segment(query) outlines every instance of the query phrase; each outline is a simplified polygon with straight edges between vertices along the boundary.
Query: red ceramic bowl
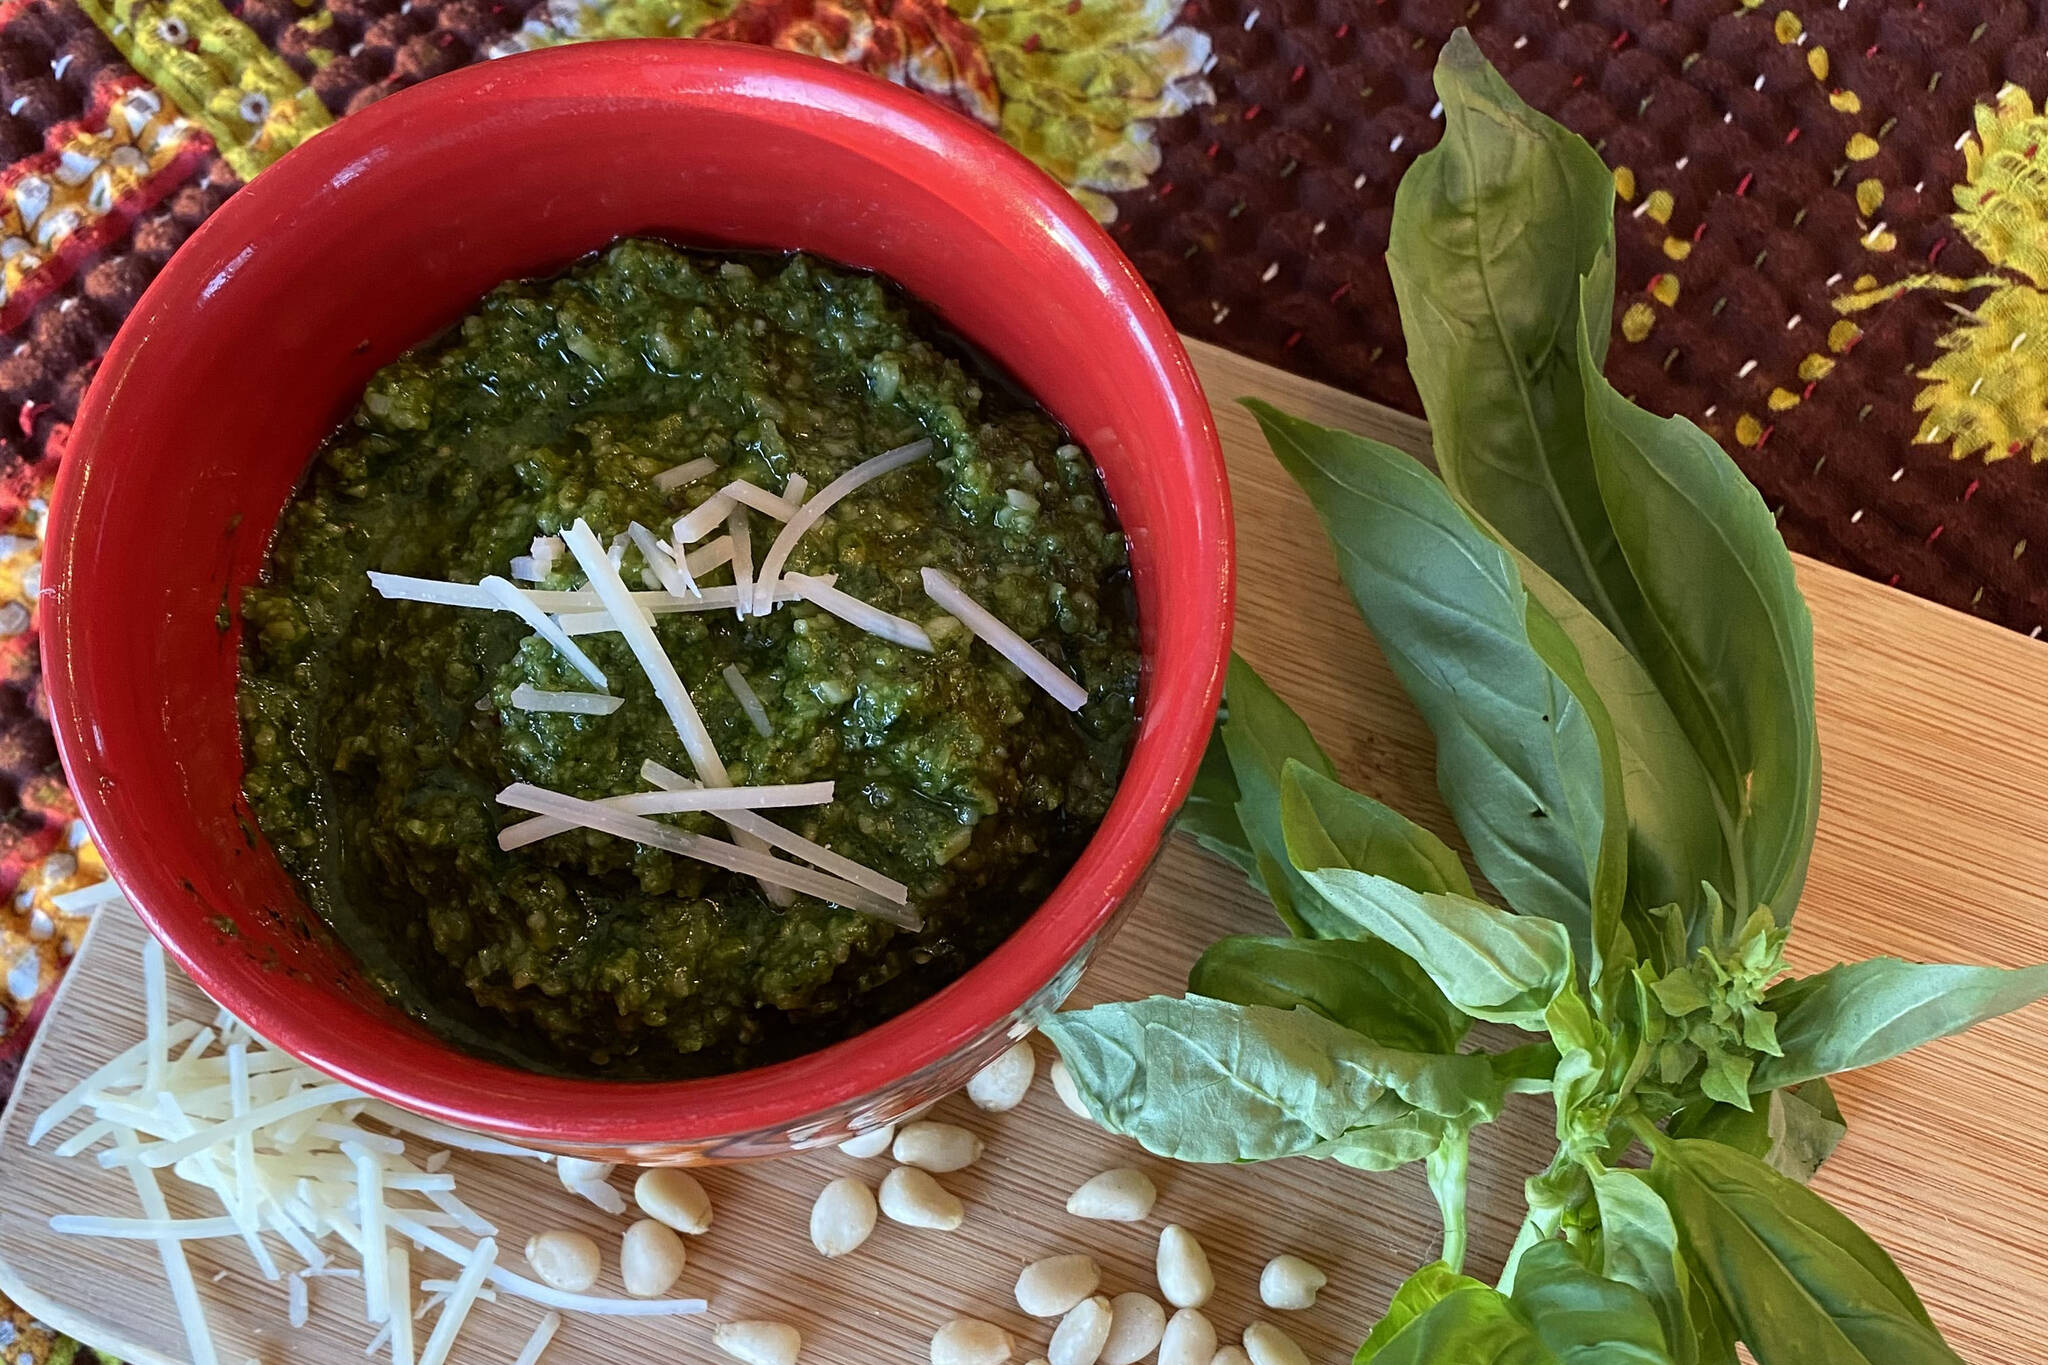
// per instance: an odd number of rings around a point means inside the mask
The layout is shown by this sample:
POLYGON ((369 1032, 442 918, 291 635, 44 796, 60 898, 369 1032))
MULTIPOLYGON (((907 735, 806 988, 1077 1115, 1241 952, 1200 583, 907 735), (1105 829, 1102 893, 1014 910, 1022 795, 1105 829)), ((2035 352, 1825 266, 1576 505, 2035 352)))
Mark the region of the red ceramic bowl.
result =
POLYGON ((1177 337, 1125 258, 1061 188, 992 135, 921 96, 820 60, 698 40, 583 44, 479 65, 402 92, 318 134, 236 194, 173 256, 117 337, 79 416, 56 489, 41 607, 46 676, 59 748, 98 845, 130 900, 194 980, 260 1033, 320 1069, 411 1110, 556 1149, 646 1163, 756 1155, 835 1140, 948 1091, 1057 1004, 1142 878, 1194 776, 1219 696, 1232 604, 1232 534, 1224 469, 1208 409, 1177 337), (1145 661, 1136 749, 1108 818, 1044 906, 991 956, 935 997, 853 1039, 786 1063, 704 1081, 632 1083, 545 1078, 476 1059, 431 1035, 385 1003, 307 910, 256 830, 240 794, 243 766, 236 713, 239 590, 259 574, 280 508, 373 371, 459 317, 500 280, 546 273, 631 233, 711 246, 804 250, 891 276, 1009 369, 1092 451, 1130 538, 1145 661))

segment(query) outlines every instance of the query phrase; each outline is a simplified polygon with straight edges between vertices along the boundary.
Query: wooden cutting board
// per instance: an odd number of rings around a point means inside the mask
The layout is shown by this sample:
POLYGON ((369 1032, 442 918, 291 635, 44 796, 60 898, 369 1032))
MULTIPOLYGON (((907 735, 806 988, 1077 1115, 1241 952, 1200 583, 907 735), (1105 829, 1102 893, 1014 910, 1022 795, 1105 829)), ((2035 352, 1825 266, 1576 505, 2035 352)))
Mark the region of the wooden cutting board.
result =
MULTIPOLYGON (((826 1180, 850 1172, 877 1181, 887 1165, 828 1152, 704 1174, 718 1210, 678 1289, 711 1299, 706 1318, 647 1321, 577 1318, 565 1323, 549 1362, 714 1361, 709 1324, 738 1317, 775 1317, 801 1326, 810 1365, 924 1361, 931 1331, 958 1313, 991 1317, 1018 1335, 1020 1360, 1043 1351, 1049 1326, 1020 1316, 1010 1295, 1020 1265, 1056 1251, 1089 1250, 1104 1266, 1104 1291, 1155 1290, 1151 1266, 1158 1227, 1175 1220, 1197 1231, 1216 1265, 1219 1292, 1208 1310, 1228 1341, 1258 1312, 1255 1280, 1266 1258, 1294 1250, 1326 1267, 1332 1280, 1315 1310, 1275 1315, 1319 1363, 1345 1360, 1403 1275, 1436 1253, 1436 1213, 1416 1172, 1375 1177, 1308 1160, 1229 1168, 1172 1168, 1066 1114, 1040 1075, 1029 1101, 1008 1115, 982 1115, 957 1096, 937 1111, 988 1139, 983 1162, 944 1181, 968 1202, 968 1223, 952 1234, 883 1225, 857 1255, 828 1264, 808 1247, 807 1208, 826 1180), (1134 1162, 1154 1174, 1163 1196, 1144 1225, 1086 1224, 1063 1213, 1065 1195, 1098 1169, 1134 1162)), ((1802 970, 1877 953, 2014 966, 2048 957, 2048 647, 1809 562, 1800 571, 1815 616, 1825 785, 1818 847, 1791 956, 1802 970)), ((2048 1044, 2039 1007, 1838 1083, 1850 1135, 1816 1182, 1896 1254, 1958 1351, 1977 1365, 2036 1363, 2048 1334, 2048 1044)), ((1242 561, 1238 645, 1307 717, 1347 779, 1445 833, 1452 829, 1433 788, 1431 746, 1345 598, 1312 513, 1272 460, 1235 396, 1259 394, 1296 413, 1423 450, 1421 423, 1197 343, 1192 346, 1223 431, 1237 503, 1242 561)), ((125 1180, 84 1160, 59 1161, 22 1143, 30 1118, 87 1071, 140 1036, 139 924, 117 912, 96 926, 36 1044, 0 1128, 0 1289, 49 1323, 142 1365, 186 1358, 152 1245, 54 1237, 46 1226, 52 1212, 136 1213, 125 1180)), ((1178 989, 1200 948, 1223 933, 1273 929, 1269 911, 1232 873, 1175 839, 1133 918, 1081 984, 1076 1003, 1178 989)), ((194 1244, 194 1260, 225 1359, 324 1365, 365 1361, 360 1304, 344 1281, 315 1281, 310 1326, 288 1330, 284 1291, 255 1275, 238 1243, 194 1244)), ((548 1173, 511 1159, 457 1159, 464 1194, 499 1225, 509 1257, 535 1230, 580 1226, 605 1245, 612 1293, 620 1223, 561 1191, 548 1173)), ((1482 1273, 1497 1267, 1520 1215, 1520 1179, 1548 1158, 1550 1114, 1524 1100, 1475 1141, 1473 1262, 1482 1273)), ((480 1305, 455 1353, 457 1362, 510 1362, 539 1315, 529 1304, 480 1305)), ((212 1012, 181 978, 173 1009, 212 1012)))

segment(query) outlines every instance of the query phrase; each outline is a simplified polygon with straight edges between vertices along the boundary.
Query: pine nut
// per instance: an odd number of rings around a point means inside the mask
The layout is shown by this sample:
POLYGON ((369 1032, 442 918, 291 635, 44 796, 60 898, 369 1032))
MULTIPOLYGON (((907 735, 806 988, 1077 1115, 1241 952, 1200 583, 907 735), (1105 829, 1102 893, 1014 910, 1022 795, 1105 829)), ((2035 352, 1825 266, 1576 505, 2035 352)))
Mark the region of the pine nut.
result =
POLYGON ((686 1254, 683 1242, 673 1229, 653 1219, 641 1219, 631 1224, 623 1234, 620 1255, 620 1271, 627 1294, 642 1298, 659 1298, 673 1286, 685 1266, 686 1254))
POLYGON ((1019 1307, 1030 1316, 1048 1318, 1062 1316, 1096 1291, 1100 1280, 1099 1268, 1090 1256, 1071 1254, 1045 1258, 1026 1266, 1018 1278, 1015 1293, 1019 1307))
POLYGON ((1226 1345, 1219 1348, 1211 1359, 1208 1365, 1251 1365, 1250 1359, 1240 1347, 1235 1345, 1226 1345))
POLYGON ((1157 1199, 1157 1191, 1152 1181, 1139 1169, 1125 1167, 1103 1172, 1087 1181, 1069 1197, 1066 1207, 1070 1214, 1085 1218, 1119 1221, 1142 1221, 1149 1215, 1157 1199))
POLYGON ((635 1200, 642 1212, 677 1231, 697 1235, 707 1232, 712 1222, 712 1207, 708 1196, 699 1182, 680 1168, 666 1167, 644 1170, 636 1180, 634 1191, 635 1200))
POLYGON ((827 1184, 816 1200, 810 1216, 810 1236, 815 1247, 824 1256, 832 1258, 849 1254, 863 1244, 873 1231, 877 1218, 877 1205, 874 1195, 861 1180, 851 1177, 842 1177, 827 1184))
POLYGON ((1100 1365, 1134 1365, 1160 1346, 1166 1321, 1165 1311, 1157 1301, 1142 1292, 1124 1292, 1111 1299, 1112 1315, 1111 1327, 1100 1354, 1100 1365))
POLYGON ((1214 1276, 1205 1252, 1193 1235, 1176 1223, 1163 1228, 1159 1242, 1156 1266, 1159 1284, 1166 1299, 1177 1308, 1199 1308, 1209 1300, 1214 1290, 1214 1276))
POLYGON ((1318 1293, 1327 1283, 1327 1275, 1308 1261, 1290 1254, 1283 1254, 1268 1262, 1260 1276, 1260 1298, 1266 1306, 1281 1310, 1304 1310, 1314 1306, 1318 1293))
POLYGON ((1160 1343, 1159 1365, 1212 1365, 1217 1354, 1217 1334, 1211 1321, 1199 1309, 1180 1309, 1168 1320, 1160 1343))
POLYGON ((524 1254, 529 1266, 542 1281, 555 1288, 574 1293, 582 1293, 592 1288, 598 1277, 601 1264, 601 1254, 595 1241, 586 1235, 568 1230, 552 1230, 532 1236, 526 1244, 524 1254))
POLYGON ((932 1338, 930 1352, 931 1365, 1005 1365, 1013 1358, 1014 1344, 1009 1334, 992 1323, 977 1319, 959 1318, 946 1323, 932 1338))
POLYGON ((972 1077, 966 1088, 969 1099, 979 1109, 990 1112, 1005 1112, 1014 1108, 1024 1099, 1035 1076, 1037 1056, 1028 1040, 1018 1040, 972 1077))
POLYGON ((1060 1101, 1069 1111, 1077 1116, 1092 1122, 1093 1118, 1082 1100, 1063 1059, 1055 1058, 1049 1069, 1051 1083, 1060 1101))
POLYGON ((850 1156, 863 1159, 879 1156, 888 1151, 894 1139, 896 1130, 895 1125, 891 1124, 862 1133, 839 1144, 839 1149, 850 1156))
POLYGON ((1308 1357, 1302 1348, 1281 1329, 1263 1322, 1254 1322, 1245 1329, 1243 1340, 1244 1349, 1252 1365, 1309 1365, 1308 1357))
POLYGON ((982 1140, 968 1129, 932 1120, 908 1123, 898 1131, 892 1150, 893 1157, 899 1164, 916 1167, 935 1173, 946 1173, 966 1168, 979 1159, 983 1150, 982 1140))
POLYGON ((1109 1298, 1097 1295, 1078 1304, 1064 1316, 1053 1334, 1048 1349, 1049 1365, 1097 1365, 1112 1323, 1112 1308, 1109 1298))
POLYGON ((900 1166, 891 1170, 881 1183, 879 1197, 880 1211, 892 1220, 909 1226, 949 1231, 958 1228, 964 1220, 964 1207, 958 1198, 946 1190, 926 1171, 914 1167, 900 1166))
POLYGON ((779 1322, 752 1320, 743 1320, 720 1325, 715 1329, 713 1339, 715 1346, 724 1353, 749 1365, 795 1365, 801 1348, 801 1335, 796 1328, 779 1322))

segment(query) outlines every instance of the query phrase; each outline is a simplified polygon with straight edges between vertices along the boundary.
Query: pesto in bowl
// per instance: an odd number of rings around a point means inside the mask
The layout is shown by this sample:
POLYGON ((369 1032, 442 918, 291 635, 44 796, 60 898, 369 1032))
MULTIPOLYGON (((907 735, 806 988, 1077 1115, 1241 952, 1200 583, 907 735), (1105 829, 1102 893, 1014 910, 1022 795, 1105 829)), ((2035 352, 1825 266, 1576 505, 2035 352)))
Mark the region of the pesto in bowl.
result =
MULTIPOLYGON (((1139 659, 1124 540, 1084 451, 884 282, 807 259, 725 259, 634 239, 547 281, 502 285, 450 334, 379 372, 282 517, 263 582, 246 593, 242 711, 247 796, 263 832, 312 905, 386 991, 426 1023, 469 1047, 540 1070, 627 1077, 711 1074, 769 1062, 840 1039, 929 995, 994 948, 1051 892, 1105 814, 1130 746, 1139 659), (367 571, 475 585, 584 520, 608 547, 635 522, 659 537, 737 479, 773 494, 819 490, 872 457, 923 438, 931 452, 852 491, 796 540, 785 567, 922 628, 931 651, 886 639, 808 601, 784 601, 765 613, 657 609, 652 628, 735 786, 832 782, 830 803, 754 813, 905 887, 920 930, 809 894, 779 906, 753 878, 597 830, 573 829, 504 851, 499 833, 531 817, 497 799, 518 782, 593 802, 646 791, 645 762, 700 776, 642 664, 617 629, 575 636, 619 703, 605 715, 525 709, 514 697, 594 690, 566 655, 512 613, 380 597, 367 571), (939 569, 1088 693, 1072 713, 927 596, 924 569, 939 569)), ((522 566, 539 592, 585 591, 587 575, 568 551, 522 566)), ((628 588, 659 587, 640 548, 629 540, 611 553, 628 588)), ((745 558, 761 567, 782 522, 750 510, 745 558)), ((676 829, 726 840, 724 821, 699 812, 652 816, 676 829)), ((729 562, 697 576, 706 592, 734 582, 729 562)))

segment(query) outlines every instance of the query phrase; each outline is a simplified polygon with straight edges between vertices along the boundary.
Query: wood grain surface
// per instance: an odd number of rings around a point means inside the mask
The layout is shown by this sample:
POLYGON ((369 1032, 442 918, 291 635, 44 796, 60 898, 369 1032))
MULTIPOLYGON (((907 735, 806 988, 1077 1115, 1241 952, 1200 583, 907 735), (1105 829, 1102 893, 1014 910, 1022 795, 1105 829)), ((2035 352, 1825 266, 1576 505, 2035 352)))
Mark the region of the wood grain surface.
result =
MULTIPOLYGON (((1258 1314, 1256 1275, 1269 1256, 1294 1250, 1325 1266, 1332 1281, 1313 1311, 1274 1315, 1321 1363, 1345 1360, 1400 1278, 1436 1251, 1435 1211, 1417 1173, 1372 1176, 1306 1160, 1233 1168, 1171 1168, 1067 1115, 1041 1077, 1024 1108, 986 1116, 955 1096, 935 1115, 975 1128, 989 1143, 980 1165, 942 1180, 968 1202, 968 1223, 950 1235, 884 1224, 855 1256, 826 1263, 807 1244, 807 1207, 827 1179, 850 1172, 877 1181, 888 1165, 828 1152, 704 1174, 718 1212, 677 1288, 712 1300, 705 1319, 568 1321, 549 1362, 715 1361, 708 1324, 741 1317, 780 1317, 804 1329, 806 1365, 924 1361, 930 1332, 955 1314, 987 1316, 1017 1334, 1020 1361, 1042 1351, 1051 1327, 1018 1314, 1010 1293, 1021 1264, 1058 1251, 1090 1250, 1104 1266, 1104 1292, 1153 1291, 1152 1250, 1164 1222, 1187 1224, 1210 1250, 1219 1286, 1209 1312, 1228 1341, 1258 1314), (1147 1168, 1163 1193, 1144 1225, 1086 1224, 1063 1213, 1064 1197, 1089 1174, 1119 1163, 1147 1168)), ((2009 965, 2048 960, 2048 648, 1822 566, 1800 565, 1815 621, 1825 785, 1820 838, 1791 955, 1802 970, 1875 953, 2009 965)), ((1895 1254, 1959 1352, 1976 1365, 2034 1365, 2048 1336, 2048 1009, 2039 1007, 1838 1082, 1850 1135, 1816 1182, 1895 1254)), ((1255 393, 1303 415, 1422 449, 1421 423, 1198 344, 1194 348, 1230 457, 1242 559, 1238 646, 1310 721, 1346 778, 1446 834, 1452 829, 1434 789, 1429 739, 1362 629, 1304 499, 1283 479, 1235 397, 1255 393)), ((136 1212, 126 1181, 84 1160, 61 1162, 22 1145, 29 1117, 94 1065, 140 1036, 139 924, 122 914, 97 925, 36 1045, 0 1132, 0 1288, 55 1325, 144 1365, 185 1359, 152 1246, 58 1238, 46 1230, 53 1211, 136 1212)), ((1199 948, 1223 933, 1272 928, 1269 910, 1227 870, 1174 839, 1133 918, 1081 984, 1077 1003, 1178 989, 1199 948)), ((258 1278, 238 1243, 195 1244, 194 1258, 226 1361, 360 1363, 368 1336, 352 1286, 316 1280, 309 1328, 288 1330, 283 1289, 258 1278)), ((536 1230, 581 1226, 607 1247, 604 1290, 615 1291, 617 1221, 561 1191, 548 1173, 510 1159, 457 1157, 463 1192, 499 1225, 508 1257, 536 1230)), ((1549 1155, 1549 1113, 1524 1100, 1475 1140, 1473 1260, 1481 1271, 1499 1264, 1520 1213, 1520 1180, 1549 1155)), ((539 1314, 528 1304, 480 1305, 454 1356, 461 1363, 510 1362, 539 1314)), ((179 1006, 203 1009, 197 990, 179 980, 179 1006)))

